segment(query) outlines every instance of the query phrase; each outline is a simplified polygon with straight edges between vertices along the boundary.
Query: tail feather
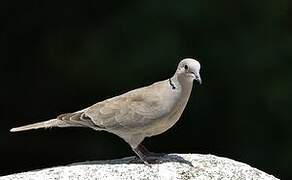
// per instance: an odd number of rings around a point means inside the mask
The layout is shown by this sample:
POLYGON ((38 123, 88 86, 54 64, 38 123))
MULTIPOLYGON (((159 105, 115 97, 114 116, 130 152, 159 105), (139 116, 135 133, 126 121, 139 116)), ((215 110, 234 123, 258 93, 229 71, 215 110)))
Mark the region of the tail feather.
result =
POLYGON ((23 126, 14 128, 11 129, 10 132, 14 132, 30 130, 35 129, 43 128, 58 127, 66 127, 71 125, 66 124, 66 122, 56 119, 52 119, 50 120, 36 123, 23 126))

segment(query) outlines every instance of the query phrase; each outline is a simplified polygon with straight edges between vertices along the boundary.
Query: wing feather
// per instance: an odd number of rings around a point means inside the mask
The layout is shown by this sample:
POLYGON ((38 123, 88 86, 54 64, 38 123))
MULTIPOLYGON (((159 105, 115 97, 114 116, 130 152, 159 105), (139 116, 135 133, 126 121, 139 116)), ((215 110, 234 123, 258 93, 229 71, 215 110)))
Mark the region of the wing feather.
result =
POLYGON ((83 110, 73 113, 62 114, 56 118, 63 121, 69 124, 76 126, 83 126, 90 127, 96 129, 119 130, 128 130, 136 128, 140 130, 146 128, 154 123, 158 119, 162 117, 167 114, 167 110, 163 103, 163 100, 158 91, 157 91, 151 86, 146 87, 134 90, 119 96, 114 97, 95 104, 92 106, 83 110))
POLYGON ((134 128, 145 127, 151 124, 156 119, 162 117, 165 113, 161 99, 161 97, 154 93, 148 93, 144 90, 145 91, 138 91, 132 92, 103 101, 96 104, 87 109, 84 113, 91 118, 92 122, 98 126, 102 126, 108 129, 121 129, 119 128, 127 129, 134 128))

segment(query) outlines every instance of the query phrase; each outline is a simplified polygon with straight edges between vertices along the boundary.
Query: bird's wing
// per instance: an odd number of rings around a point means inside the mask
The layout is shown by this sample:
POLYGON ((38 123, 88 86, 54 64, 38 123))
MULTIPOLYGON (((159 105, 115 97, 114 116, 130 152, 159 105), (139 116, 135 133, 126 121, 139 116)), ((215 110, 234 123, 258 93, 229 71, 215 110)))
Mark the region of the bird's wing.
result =
POLYGON ((138 129, 144 128, 156 122, 152 120, 161 118, 167 114, 167 108, 163 105, 164 101, 161 96, 161 84, 159 83, 146 87, 137 89, 121 95, 97 103, 90 107, 80 111, 72 113, 63 114, 57 117, 57 119, 64 121, 68 124, 74 126, 80 126, 91 127, 91 128, 108 130, 131 129, 137 128, 138 129))
POLYGON ((96 126, 114 130, 122 129, 143 128, 150 125, 155 122, 152 120, 158 119, 162 117, 167 113, 165 108, 163 105, 163 101, 159 95, 160 92, 154 91, 153 87, 148 87, 136 90, 135 90, 119 96, 103 101, 92 106, 85 111, 84 112, 85 116, 90 118, 96 126))

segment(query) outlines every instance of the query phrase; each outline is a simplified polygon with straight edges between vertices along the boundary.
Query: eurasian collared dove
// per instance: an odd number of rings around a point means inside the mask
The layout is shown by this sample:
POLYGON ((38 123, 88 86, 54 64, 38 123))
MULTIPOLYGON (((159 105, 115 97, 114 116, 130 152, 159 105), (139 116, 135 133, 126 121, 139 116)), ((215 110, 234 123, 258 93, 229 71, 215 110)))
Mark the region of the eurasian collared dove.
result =
POLYGON ((151 160, 150 153, 141 143, 145 137, 149 137, 163 133, 174 125, 180 117, 187 103, 190 96, 194 80, 198 81, 201 85, 200 70, 200 63, 194 59, 188 58, 182 60, 178 65, 177 69, 173 77, 166 80, 160 81, 148 86, 136 89, 123 94, 97 103, 85 109, 76 112, 63 114, 54 119, 10 129, 11 132, 23 131, 33 129, 55 127, 88 127, 98 131, 103 130, 115 134, 125 140, 130 145, 132 149, 144 163, 148 164, 151 160))

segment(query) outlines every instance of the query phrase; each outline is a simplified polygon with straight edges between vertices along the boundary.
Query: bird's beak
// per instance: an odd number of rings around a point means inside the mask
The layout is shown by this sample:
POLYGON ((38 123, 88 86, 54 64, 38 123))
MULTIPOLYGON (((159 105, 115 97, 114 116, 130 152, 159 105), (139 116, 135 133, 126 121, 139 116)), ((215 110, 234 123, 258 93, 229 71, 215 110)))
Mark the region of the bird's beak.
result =
POLYGON ((199 73, 191 72, 190 72, 192 76, 194 79, 195 80, 200 84, 202 84, 202 81, 199 73))
POLYGON ((196 75, 195 76, 195 80, 200 84, 202 84, 202 80, 199 74, 198 74, 196 75))

